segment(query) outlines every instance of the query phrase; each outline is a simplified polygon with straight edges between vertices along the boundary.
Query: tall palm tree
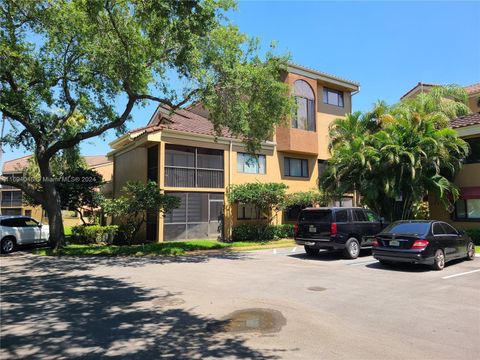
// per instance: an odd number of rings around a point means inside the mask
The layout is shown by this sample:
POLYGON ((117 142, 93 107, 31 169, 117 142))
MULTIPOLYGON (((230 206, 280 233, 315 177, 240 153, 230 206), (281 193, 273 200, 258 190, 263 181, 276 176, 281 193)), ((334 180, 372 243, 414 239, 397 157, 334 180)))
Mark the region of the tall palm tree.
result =
POLYGON ((370 112, 363 114, 355 113, 333 123, 330 132, 332 136, 331 149, 332 156, 329 166, 321 183, 324 191, 340 193, 354 189, 359 190, 364 203, 390 220, 411 218, 416 204, 420 202, 427 193, 435 194, 448 208, 458 195, 458 190, 451 181, 460 168, 469 150, 467 143, 458 138, 456 131, 447 127, 449 120, 468 113, 465 90, 451 86, 444 88, 436 88, 431 92, 389 107, 379 101, 370 112))

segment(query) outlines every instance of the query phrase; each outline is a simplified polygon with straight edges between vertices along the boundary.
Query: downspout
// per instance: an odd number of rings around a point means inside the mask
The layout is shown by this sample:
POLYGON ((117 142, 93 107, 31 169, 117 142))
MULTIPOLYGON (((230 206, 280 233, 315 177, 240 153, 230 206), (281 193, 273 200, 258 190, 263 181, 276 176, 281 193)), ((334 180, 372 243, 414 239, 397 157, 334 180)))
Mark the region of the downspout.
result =
MULTIPOLYGON (((353 196, 353 206, 356 207, 359 205, 358 196, 356 188, 356 186, 354 187, 353 196)), ((360 87, 357 88, 359 89, 351 93, 351 97, 359 93, 360 89, 360 87)), ((351 107, 350 111, 351 113, 353 108, 352 104, 353 102, 351 101, 350 105, 351 107)))

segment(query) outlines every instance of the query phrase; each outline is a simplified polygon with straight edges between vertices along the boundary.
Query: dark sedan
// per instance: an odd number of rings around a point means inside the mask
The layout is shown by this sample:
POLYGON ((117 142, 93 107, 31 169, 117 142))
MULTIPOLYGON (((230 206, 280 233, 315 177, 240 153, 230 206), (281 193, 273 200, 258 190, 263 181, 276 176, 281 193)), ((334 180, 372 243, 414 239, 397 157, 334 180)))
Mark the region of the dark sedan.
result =
POLYGON ((373 242, 372 255, 383 264, 387 265, 398 262, 429 265, 436 270, 442 270, 447 262, 451 260, 465 258, 469 260, 473 260, 475 256, 475 247, 470 237, 462 232, 458 231, 449 224, 439 221, 414 220, 410 221, 398 221, 393 223, 384 229, 381 233, 377 234, 373 242))

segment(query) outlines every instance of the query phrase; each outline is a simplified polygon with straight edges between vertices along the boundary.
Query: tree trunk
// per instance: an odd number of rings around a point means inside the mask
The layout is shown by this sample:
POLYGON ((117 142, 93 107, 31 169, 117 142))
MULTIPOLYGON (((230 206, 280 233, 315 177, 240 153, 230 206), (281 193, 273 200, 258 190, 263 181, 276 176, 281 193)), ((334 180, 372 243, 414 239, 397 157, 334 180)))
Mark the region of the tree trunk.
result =
POLYGON ((49 165, 49 160, 42 159, 38 158, 38 163, 40 171, 41 179, 44 195, 44 206, 47 213, 49 224, 49 229, 50 233, 49 242, 52 248, 56 251, 62 248, 65 240, 63 222, 61 211, 61 202, 60 195, 57 190, 49 165))

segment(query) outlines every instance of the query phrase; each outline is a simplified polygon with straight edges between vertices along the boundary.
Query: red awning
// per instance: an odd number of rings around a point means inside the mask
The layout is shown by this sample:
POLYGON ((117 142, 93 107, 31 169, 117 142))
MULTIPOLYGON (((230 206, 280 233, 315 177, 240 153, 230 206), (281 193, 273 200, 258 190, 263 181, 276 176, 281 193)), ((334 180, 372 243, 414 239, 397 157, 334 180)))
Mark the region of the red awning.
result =
POLYGON ((475 186, 477 187, 464 187, 460 188, 460 198, 463 199, 480 199, 480 186, 475 186))

